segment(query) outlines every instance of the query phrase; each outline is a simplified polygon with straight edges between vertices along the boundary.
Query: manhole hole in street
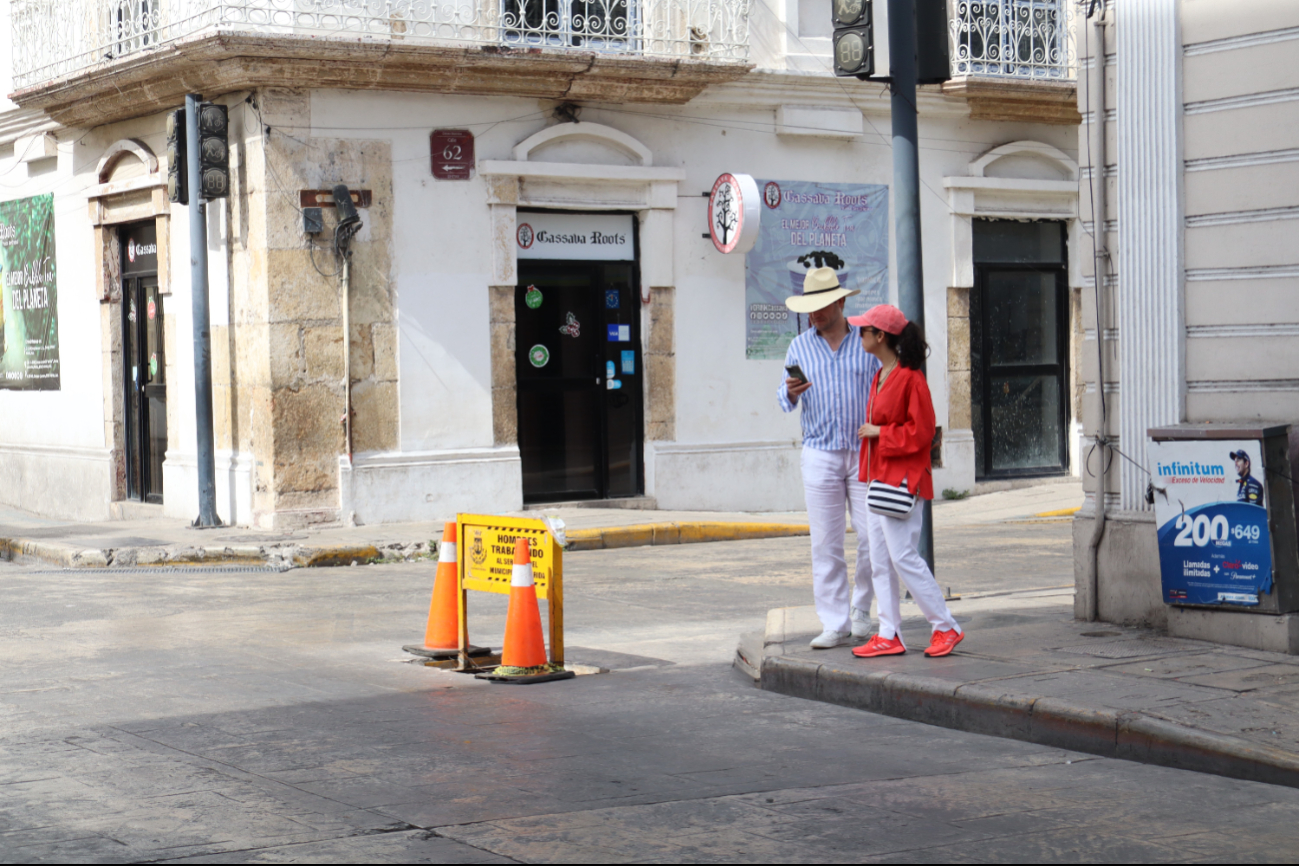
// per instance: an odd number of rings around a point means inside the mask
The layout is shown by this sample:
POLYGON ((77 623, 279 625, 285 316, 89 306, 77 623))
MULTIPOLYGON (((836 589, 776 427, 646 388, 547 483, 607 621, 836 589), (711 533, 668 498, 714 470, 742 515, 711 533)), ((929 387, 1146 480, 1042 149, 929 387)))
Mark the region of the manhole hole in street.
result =
POLYGON ((1122 632, 1116 631, 1093 631, 1080 633, 1080 636, 1092 638, 1103 637, 1118 637, 1122 635, 1122 632))
POLYGON ((1186 648, 1174 643, 1155 640, 1129 640, 1106 643, 1058 648, 1059 652, 1113 659, 1125 659, 1187 651, 1186 648))
POLYGON ((220 537, 214 540, 221 542, 248 543, 277 543, 285 541, 306 539, 307 535, 280 535, 276 536, 256 535, 248 536, 232 536, 220 537))

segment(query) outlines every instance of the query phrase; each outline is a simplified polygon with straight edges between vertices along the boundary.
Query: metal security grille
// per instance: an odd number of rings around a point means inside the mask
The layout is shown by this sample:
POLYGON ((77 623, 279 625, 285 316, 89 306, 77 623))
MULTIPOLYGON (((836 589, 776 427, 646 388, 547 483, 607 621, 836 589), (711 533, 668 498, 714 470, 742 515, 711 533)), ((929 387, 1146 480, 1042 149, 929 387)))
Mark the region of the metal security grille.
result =
POLYGON ((995 3, 976 0, 957 0, 952 22, 952 75, 982 75, 1019 78, 1071 80, 1075 77, 1075 52, 1070 23, 1072 12, 1072 0, 999 0, 995 3))
POLYGON ((182 39, 216 33, 249 33, 291 38, 341 37, 366 41, 431 45, 485 45, 568 48, 654 57, 744 62, 748 59, 750 0, 11 0, 14 85, 20 89, 88 70, 115 59, 155 49, 182 39))

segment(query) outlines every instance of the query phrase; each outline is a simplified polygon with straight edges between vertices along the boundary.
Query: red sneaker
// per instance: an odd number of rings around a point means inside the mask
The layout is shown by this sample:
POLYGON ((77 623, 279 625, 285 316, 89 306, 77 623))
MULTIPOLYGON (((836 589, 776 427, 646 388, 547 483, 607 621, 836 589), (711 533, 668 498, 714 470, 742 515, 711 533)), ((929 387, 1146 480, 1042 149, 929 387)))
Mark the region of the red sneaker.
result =
POLYGON ((880 656, 905 654, 905 647, 899 638, 886 639, 877 634, 864 645, 857 647, 852 650, 853 655, 860 658, 868 658, 880 656))
POLYGON ((930 646, 923 652, 927 656, 933 658, 941 657, 949 655, 964 636, 963 632, 958 632, 954 629, 945 631, 937 631, 933 633, 930 646))

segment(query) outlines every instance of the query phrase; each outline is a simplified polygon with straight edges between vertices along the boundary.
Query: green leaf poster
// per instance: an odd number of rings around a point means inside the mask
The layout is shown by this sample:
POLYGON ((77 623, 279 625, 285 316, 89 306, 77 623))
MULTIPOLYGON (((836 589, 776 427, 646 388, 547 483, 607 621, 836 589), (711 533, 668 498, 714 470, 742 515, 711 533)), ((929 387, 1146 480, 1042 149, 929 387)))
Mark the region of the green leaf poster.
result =
POLYGON ((59 390, 60 382, 53 196, 44 195, 0 203, 0 371, 0 388, 15 390, 59 390))

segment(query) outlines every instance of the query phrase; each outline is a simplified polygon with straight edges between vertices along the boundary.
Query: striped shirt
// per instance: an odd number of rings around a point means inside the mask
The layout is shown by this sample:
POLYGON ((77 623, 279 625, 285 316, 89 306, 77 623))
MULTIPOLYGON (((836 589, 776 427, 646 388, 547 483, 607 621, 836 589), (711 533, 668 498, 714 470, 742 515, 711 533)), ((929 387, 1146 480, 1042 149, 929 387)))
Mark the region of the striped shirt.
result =
MULTIPOLYGON (((802 405, 801 422, 804 447, 827 451, 857 450, 861 444, 856 431, 865 420, 869 385, 881 362, 862 348, 859 328, 849 325, 849 333, 834 352, 813 327, 793 338, 787 353, 785 366, 798 364, 812 385, 798 400, 802 405)), ((797 404, 789 398, 783 376, 778 391, 778 404, 784 412, 792 412, 797 404)))

